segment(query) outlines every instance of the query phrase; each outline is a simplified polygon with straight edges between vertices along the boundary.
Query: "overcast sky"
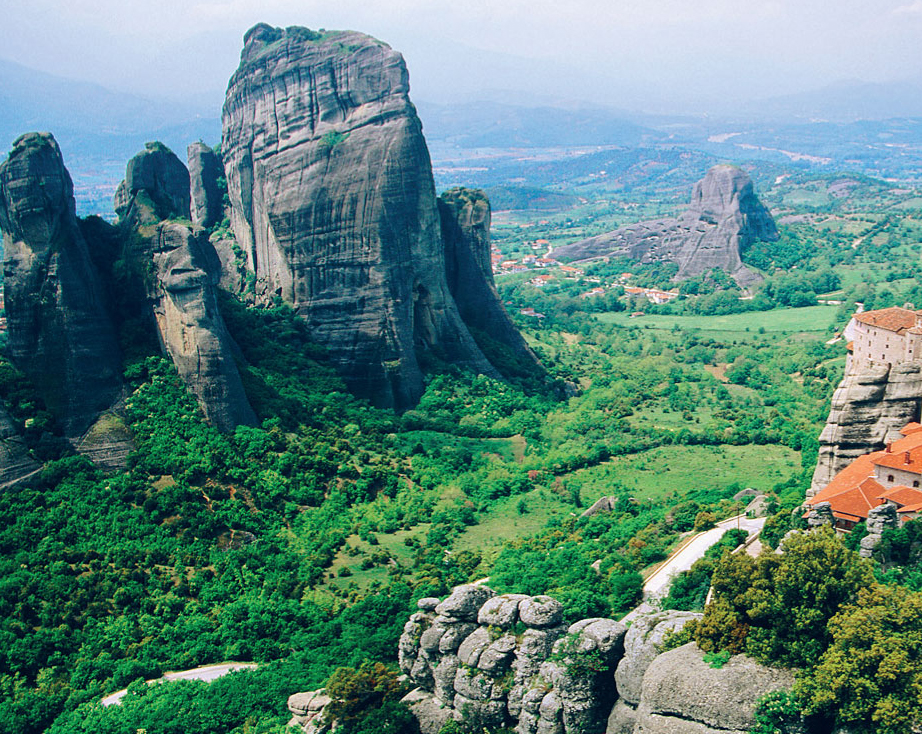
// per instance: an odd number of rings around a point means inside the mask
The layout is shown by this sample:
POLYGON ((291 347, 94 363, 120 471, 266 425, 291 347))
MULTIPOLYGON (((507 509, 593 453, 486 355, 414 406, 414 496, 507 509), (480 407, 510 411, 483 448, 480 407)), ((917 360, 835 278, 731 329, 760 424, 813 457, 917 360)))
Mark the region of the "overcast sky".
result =
POLYGON ((40 70, 147 95, 198 96, 210 103, 219 101, 238 59, 243 33, 256 22, 317 28, 362 30, 389 43, 408 59, 413 99, 442 101, 515 91, 524 99, 581 100, 634 109, 694 106, 803 91, 847 79, 886 81, 919 78, 922 68, 922 0, 462 0, 155 0, 0 0, 0 56, 40 70))

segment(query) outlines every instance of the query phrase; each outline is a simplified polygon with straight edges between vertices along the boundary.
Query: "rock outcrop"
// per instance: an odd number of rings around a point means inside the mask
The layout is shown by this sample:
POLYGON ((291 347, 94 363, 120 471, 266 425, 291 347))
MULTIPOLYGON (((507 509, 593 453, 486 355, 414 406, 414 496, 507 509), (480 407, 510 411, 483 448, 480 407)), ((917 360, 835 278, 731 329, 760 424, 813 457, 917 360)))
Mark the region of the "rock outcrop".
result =
POLYGON ((131 206, 141 204, 150 208, 157 219, 179 218, 190 219, 190 179, 188 170, 169 148, 158 142, 146 143, 145 150, 133 157, 127 165, 126 176, 117 189, 114 204, 116 212, 121 220, 128 216, 131 206))
POLYGON ((316 32, 296 27, 281 29, 259 23, 246 34, 239 68, 231 78, 223 111, 223 154, 235 234, 255 278, 256 295, 266 300, 279 295, 307 321, 313 339, 326 347, 351 390, 380 404, 400 408, 413 404, 423 391, 421 361, 430 356, 499 377, 470 335, 449 292, 431 165, 420 122, 408 96, 408 74, 402 57, 382 42, 356 32, 316 32))
POLYGON ((324 721, 323 715, 325 707, 331 702, 331 698, 327 696, 324 689, 320 689, 313 691, 296 693, 290 696, 287 701, 287 707, 292 716, 287 725, 289 727, 297 727, 307 734, 321 734, 329 731, 331 727, 324 721))
POLYGON ((190 181, 191 218, 194 225, 208 229, 223 219, 223 196, 217 181, 224 176, 223 166, 217 154, 208 146, 200 141, 187 146, 188 173, 190 181))
POLYGON ((180 376, 197 398, 207 419, 220 430, 231 430, 238 425, 255 425, 256 418, 245 394, 234 356, 236 348, 226 328, 217 303, 216 286, 222 273, 220 260, 201 228, 193 228, 173 218, 183 218, 183 206, 188 217, 189 198, 183 198, 183 185, 188 189, 188 174, 183 177, 176 168, 186 169, 172 152, 156 144, 149 144, 147 149, 128 162, 128 175, 119 190, 130 192, 129 198, 121 203, 120 210, 125 214, 119 225, 124 228, 125 250, 123 257, 142 277, 136 278, 134 287, 145 290, 149 309, 162 347, 172 360, 180 376), (139 186, 142 182, 155 187, 152 191, 139 186))
POLYGON ((526 369, 541 371, 537 358, 519 333, 502 304, 493 279, 490 241, 491 207, 486 195, 481 190, 456 187, 441 194, 438 199, 442 236, 445 247, 445 262, 447 283, 462 319, 482 348, 490 354, 498 348, 488 349, 484 342, 489 341, 503 349, 517 362, 519 371, 526 369))
POLYGON ((754 710, 758 699, 770 692, 791 689, 795 680, 789 671, 765 667, 742 655, 733 656, 721 667, 715 668, 704 662, 702 653, 693 642, 658 655, 650 664, 644 676, 641 697, 634 729, 634 734, 748 734, 756 725, 754 710))
POLYGON ((919 419, 922 402, 922 361, 896 363, 891 367, 884 365, 848 365, 845 376, 833 394, 829 417, 819 439, 819 455, 809 495, 813 496, 829 483, 836 474, 859 456, 884 449, 887 443, 901 438, 900 429, 908 423, 919 419))
POLYGON ((637 616, 633 621, 624 641, 625 653, 615 672, 615 680, 620 698, 630 705, 635 707, 640 703, 643 680, 647 669, 654 659, 659 655, 668 634, 679 631, 691 620, 701 618, 701 613, 679 611, 666 611, 637 616))
POLYGON ((881 542, 883 534, 886 530, 898 528, 900 524, 896 506, 888 502, 870 509, 866 522, 867 535, 860 542, 859 554, 866 559, 872 557, 874 549, 881 542))
POLYGON ((5 308, 8 319, 10 359, 32 380, 49 410, 55 415, 68 438, 77 441, 106 410, 119 400, 123 392, 120 352, 97 272, 76 219, 73 186, 55 139, 48 133, 29 133, 16 140, 8 159, 0 167, 0 227, 3 239, 5 308))
POLYGON ((561 625, 561 605, 548 596, 498 595, 485 586, 467 585, 455 588, 447 599, 421 598, 418 610, 406 624, 399 645, 399 667, 419 687, 404 699, 416 716, 423 734, 437 734, 451 718, 470 731, 512 726, 517 734, 745 734, 755 727, 755 704, 768 692, 792 689, 793 677, 789 671, 765 667, 742 655, 732 656, 724 666, 715 668, 704 662, 704 654, 693 642, 663 653, 667 637, 701 614, 674 611, 633 614, 630 628, 611 619, 586 619, 567 626, 561 625))
POLYGON ((164 347, 183 379, 198 399, 208 421, 223 431, 233 430, 237 425, 256 425, 256 417, 246 397, 233 354, 233 341, 228 333, 218 307, 215 289, 221 268, 213 249, 202 230, 171 222, 164 222, 159 226, 156 244, 152 254, 155 272, 154 314, 164 347))
POLYGON ((423 599, 405 627, 399 643, 399 666, 419 688, 407 699, 426 734, 436 734, 450 717, 472 728, 514 726, 518 734, 545 732, 601 734, 616 694, 610 677, 622 654, 625 626, 610 619, 586 619, 569 626, 562 625, 562 606, 551 597, 514 594, 496 595, 488 587, 469 585, 456 587, 446 600, 423 599))
POLYGON ((695 184, 688 210, 676 219, 662 219, 643 222, 565 246, 554 251, 553 257, 579 261, 607 256, 625 256, 645 262, 665 261, 678 263, 679 267, 676 279, 690 278, 716 268, 726 271, 741 285, 748 285, 761 279, 759 275, 742 264, 740 253, 755 240, 776 240, 778 232, 772 216, 757 198, 750 177, 738 167, 719 165, 710 169, 704 178, 695 184))

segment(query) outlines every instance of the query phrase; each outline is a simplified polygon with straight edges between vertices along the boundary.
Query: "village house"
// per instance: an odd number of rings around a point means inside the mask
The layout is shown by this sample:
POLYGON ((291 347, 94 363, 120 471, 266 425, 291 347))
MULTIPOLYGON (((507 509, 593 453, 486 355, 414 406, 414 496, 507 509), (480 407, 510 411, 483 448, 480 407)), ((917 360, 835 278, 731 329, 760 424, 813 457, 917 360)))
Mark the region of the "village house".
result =
POLYGON ((900 432, 903 437, 887 445, 885 449, 859 457, 838 473, 826 487, 807 501, 806 505, 811 508, 822 502, 829 502, 835 519, 835 527, 842 531, 849 531, 859 522, 866 520, 869 512, 873 507, 887 503, 894 505, 901 522, 917 518, 922 510, 922 423, 912 422, 902 428, 900 432))
POLYGON ((632 286, 626 286, 624 288, 626 295, 643 295, 649 301, 655 304, 661 304, 666 303, 678 297, 679 293, 676 291, 664 291, 657 289, 632 286))
POLYGON ((891 307, 883 309, 856 313, 844 331, 844 335, 848 343, 849 359, 857 365, 882 365, 891 366, 896 363, 922 359, 922 312, 899 307, 891 307))

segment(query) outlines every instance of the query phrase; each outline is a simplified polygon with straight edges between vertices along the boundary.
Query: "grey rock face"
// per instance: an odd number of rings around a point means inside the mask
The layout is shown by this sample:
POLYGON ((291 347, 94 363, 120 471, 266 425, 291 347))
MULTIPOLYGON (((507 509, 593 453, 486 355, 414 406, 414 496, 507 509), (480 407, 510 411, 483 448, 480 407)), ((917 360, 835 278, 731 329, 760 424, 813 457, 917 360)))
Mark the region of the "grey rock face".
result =
POLYGON ((522 601, 519 606, 519 616, 522 622, 531 627, 550 627, 558 625, 562 621, 563 608, 559 601, 548 596, 539 595, 522 601))
POLYGON ((868 535, 861 539, 859 553, 863 558, 870 558, 874 550, 882 539, 882 535, 885 530, 896 528, 900 525, 898 515, 895 505, 888 503, 872 508, 868 514, 866 524, 868 535))
POLYGON ((518 621, 518 611, 519 603, 529 597, 519 594, 504 594, 489 599, 480 607, 477 620, 480 625, 495 626, 504 629, 508 629, 518 621))
POLYGON ((190 182, 191 218, 194 225, 207 228, 221 221, 223 216, 222 203, 222 196, 217 180, 225 174, 219 158, 211 148, 203 143, 197 142, 189 145, 187 149, 188 171, 190 182))
POLYGON ((634 706, 639 705, 645 671, 659 653, 667 634, 680 630, 689 620, 702 618, 700 613, 676 611, 667 611, 637 616, 624 637, 624 655, 615 671, 615 679, 619 696, 625 701, 634 706))
POLYGON ((442 237, 444 241, 447 283, 462 318, 474 335, 483 334, 502 345, 518 360, 522 368, 543 372, 533 352, 527 345, 506 311, 496 290, 492 272, 490 240, 491 208, 486 196, 481 190, 456 187, 441 194, 438 200, 442 237))
POLYGON ((899 430, 908 423, 917 419, 922 401, 922 363, 918 362, 896 363, 891 369, 883 365, 857 366, 849 365, 843 378, 833 395, 829 416, 819 439, 819 455, 809 494, 814 495, 827 485, 837 473, 859 456, 885 448, 885 444, 901 437, 899 430))
POLYGON ((754 709, 757 700, 767 693, 778 690, 790 690, 795 680, 789 671, 765 667, 742 655, 733 656, 722 668, 712 668, 703 661, 703 654, 692 642, 659 655, 649 666, 644 676, 641 703, 638 709, 636 732, 659 732, 671 731, 708 732, 708 728, 681 728, 688 722, 718 730, 738 732, 748 732, 755 726, 754 709), (675 726, 671 730, 666 724, 675 726))
POLYGON ((48 133, 29 133, 16 140, 7 160, 0 167, 0 229, 3 241, 5 306, 8 320, 10 356, 14 364, 33 381, 48 408, 56 415, 69 439, 77 439, 122 396, 121 358, 112 321, 108 315, 102 289, 85 240, 77 224, 72 183, 55 139, 48 133))
POLYGON ((125 243, 124 260, 132 262, 135 271, 153 275, 139 279, 134 286, 144 288, 160 342, 185 383, 196 396, 208 421, 223 431, 231 430, 238 425, 256 425, 256 417, 246 397, 233 355, 236 348, 226 328, 217 303, 216 287, 220 278, 221 262, 203 231, 166 218, 177 216, 176 207, 184 206, 188 218, 188 172, 180 176, 176 168, 186 169, 173 153, 157 144, 148 144, 148 148, 128 163, 123 189, 130 193, 122 208, 121 226, 125 243), (140 186, 144 183, 159 187, 154 192, 140 186), (184 181, 186 187, 184 200, 181 189, 184 181))
POLYGON ((189 172, 176 155, 160 142, 147 143, 145 150, 133 157, 128 164, 125 178, 118 187, 115 197, 115 209, 120 218, 127 216, 130 208, 137 198, 139 193, 143 192, 157 219, 190 218, 190 183, 189 172))
POLYGON ((751 180, 745 172, 732 166, 720 165, 710 169, 704 179, 695 184, 688 210, 677 219, 662 219, 643 222, 565 246, 554 251, 554 257, 582 260, 611 255, 625 255, 643 262, 668 261, 679 263, 678 279, 692 277, 716 268, 724 270, 743 286, 762 279, 757 274, 743 266, 739 252, 755 240, 774 240, 778 238, 777 228, 770 214, 755 195, 751 180))
POLYGON ((488 599, 492 598, 496 594, 493 590, 485 586, 469 584, 455 587, 450 595, 434 609, 437 614, 463 620, 476 621, 479 610, 488 599))
POLYGON ((498 377, 464 326, 445 279, 445 260, 430 161, 417 114, 408 97, 408 77, 403 58, 384 43, 355 32, 315 33, 303 28, 278 29, 260 23, 246 34, 239 68, 230 81, 223 112, 223 152, 234 231, 256 277, 256 292, 266 299, 279 294, 306 320, 313 338, 327 349, 351 390, 384 406, 407 407, 416 401, 424 388, 417 354, 437 353, 444 360, 498 377))
POLYGON ((835 521, 830 502, 820 502, 813 506, 807 516, 807 523, 811 528, 826 525, 833 525, 835 521))
POLYGON ((214 289, 217 281, 214 251, 201 230, 193 231, 187 226, 175 223, 164 223, 159 226, 157 244, 152 254, 156 277, 157 298, 154 305, 154 313, 164 346, 182 378, 196 396, 209 422, 226 432, 240 425, 254 425, 258 422, 246 397, 230 346, 231 342, 219 310, 214 289))
POLYGON ((421 726, 429 731, 436 721, 444 721, 445 708, 468 728, 514 726, 520 734, 556 733, 561 734, 601 734, 616 695, 611 676, 622 654, 625 626, 613 620, 600 618, 585 620, 570 627, 570 635, 563 639, 568 630, 559 624, 563 607, 548 596, 532 597, 514 594, 496 596, 490 588, 466 584, 455 588, 445 601, 426 599, 405 625, 398 647, 400 669, 421 689, 413 695, 421 726), (454 640, 470 630, 454 652, 454 640), (519 623, 528 627, 519 633, 519 623))

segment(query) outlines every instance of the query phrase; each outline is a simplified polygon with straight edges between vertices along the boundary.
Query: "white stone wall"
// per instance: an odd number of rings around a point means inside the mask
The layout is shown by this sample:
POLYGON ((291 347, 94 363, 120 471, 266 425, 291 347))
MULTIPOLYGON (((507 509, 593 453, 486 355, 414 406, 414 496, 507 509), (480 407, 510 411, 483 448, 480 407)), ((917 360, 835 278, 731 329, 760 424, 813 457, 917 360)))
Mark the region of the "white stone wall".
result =
MULTIPOLYGON (((876 480, 886 488, 898 486, 919 487, 920 475, 907 471, 895 468, 883 466, 876 466, 876 480), (888 478, 892 476, 892 481, 888 478)), ((902 454, 894 454, 898 457, 902 454)))
POLYGON ((854 326, 853 353, 855 361, 859 364, 875 363, 891 366, 897 363, 918 358, 919 342, 918 335, 913 335, 912 339, 901 336, 895 332, 855 321, 854 326))

